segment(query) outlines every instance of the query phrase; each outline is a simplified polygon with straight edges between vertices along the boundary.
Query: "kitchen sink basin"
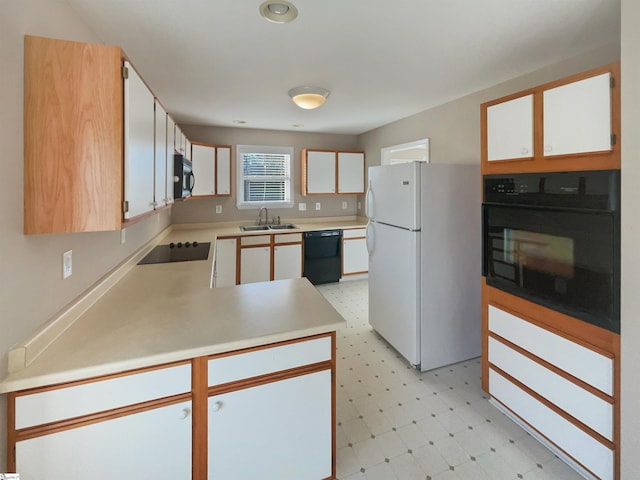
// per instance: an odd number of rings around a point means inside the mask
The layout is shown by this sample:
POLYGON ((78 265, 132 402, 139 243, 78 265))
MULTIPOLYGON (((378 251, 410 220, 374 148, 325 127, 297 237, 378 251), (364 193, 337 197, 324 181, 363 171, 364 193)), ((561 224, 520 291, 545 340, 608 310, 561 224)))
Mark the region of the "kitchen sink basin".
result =
POLYGON ((298 228, 298 227, 292 224, 281 224, 279 225, 270 225, 269 228, 273 230, 279 230, 294 229, 298 228))
POLYGON ((265 225, 251 225, 249 226, 242 226, 241 225, 240 230, 244 232, 263 231, 269 230, 269 227, 265 225))

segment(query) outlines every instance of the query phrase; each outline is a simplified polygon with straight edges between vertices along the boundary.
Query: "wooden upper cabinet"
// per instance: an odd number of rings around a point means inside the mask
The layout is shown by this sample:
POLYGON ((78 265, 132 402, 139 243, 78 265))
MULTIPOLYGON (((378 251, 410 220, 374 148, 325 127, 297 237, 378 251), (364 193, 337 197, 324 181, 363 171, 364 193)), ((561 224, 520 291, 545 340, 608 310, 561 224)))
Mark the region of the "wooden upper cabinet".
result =
POLYGON ((620 169, 620 105, 619 64, 615 63, 553 82, 486 103, 481 106, 482 140, 482 170, 484 174, 547 171, 620 169))
POLYGON ((24 81, 24 233, 31 234, 116 230, 121 228, 123 189, 123 101, 122 56, 120 48, 116 47, 25 36, 24 81))
POLYGON ((364 152, 337 152, 338 174, 338 188, 337 192, 340 194, 364 194, 365 176, 365 161, 364 152))
POLYGON ((204 196, 227 196, 231 195, 231 146, 227 145, 214 145, 197 142, 191 143, 191 159, 195 181, 192 197, 204 196))
POLYGON ((364 152, 353 151, 318 150, 304 149, 301 154, 302 172, 301 190, 303 195, 364 194, 364 179, 365 167, 364 152))
POLYGON ((491 161, 508 159, 533 158, 533 95, 530 94, 487 107, 487 160, 491 161))

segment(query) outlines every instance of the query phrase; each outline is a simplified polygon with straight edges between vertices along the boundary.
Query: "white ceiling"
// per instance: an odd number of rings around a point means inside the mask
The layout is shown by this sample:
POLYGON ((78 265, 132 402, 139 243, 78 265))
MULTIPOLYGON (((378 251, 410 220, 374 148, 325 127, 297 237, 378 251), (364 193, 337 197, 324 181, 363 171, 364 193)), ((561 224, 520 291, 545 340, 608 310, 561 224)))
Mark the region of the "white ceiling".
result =
POLYGON ((257 11, 262 0, 66 0, 106 44, 120 45, 162 103, 179 123, 238 127, 232 120, 244 120, 248 128, 358 134, 587 51, 620 40, 620 0, 292 0, 300 14, 291 24, 274 24, 263 19, 257 11), (332 91, 325 104, 316 110, 302 110, 293 104, 286 93, 290 88, 302 85, 317 85, 332 91))

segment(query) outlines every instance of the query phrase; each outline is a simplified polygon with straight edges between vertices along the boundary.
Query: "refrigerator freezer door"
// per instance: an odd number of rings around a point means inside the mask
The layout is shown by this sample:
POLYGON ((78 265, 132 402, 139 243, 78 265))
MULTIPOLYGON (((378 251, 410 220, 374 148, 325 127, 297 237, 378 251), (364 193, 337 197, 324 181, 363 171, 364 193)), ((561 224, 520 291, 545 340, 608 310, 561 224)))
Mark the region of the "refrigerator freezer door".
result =
POLYGON ((409 230, 420 230, 420 163, 416 162, 370 167, 368 173, 369 182, 366 199, 367 216, 373 221, 395 226, 409 230))
POLYGON ((368 226, 367 244, 369 252, 369 322, 373 328, 413 365, 420 364, 420 325, 418 320, 420 308, 419 287, 419 269, 420 263, 419 254, 420 232, 413 232, 382 224, 371 222, 368 226))

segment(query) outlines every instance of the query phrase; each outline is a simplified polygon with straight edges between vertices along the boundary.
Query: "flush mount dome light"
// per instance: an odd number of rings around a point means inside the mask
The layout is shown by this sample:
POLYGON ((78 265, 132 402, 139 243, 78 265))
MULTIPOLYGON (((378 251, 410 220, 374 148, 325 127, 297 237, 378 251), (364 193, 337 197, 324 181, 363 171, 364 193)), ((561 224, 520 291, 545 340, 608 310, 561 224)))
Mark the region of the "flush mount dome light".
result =
POLYGON ((324 103, 330 92, 323 88, 319 87, 301 86, 289 90, 288 95, 292 98, 293 102, 301 108, 306 109, 314 109, 320 106, 324 103))
POLYGON ((266 19, 275 23, 288 23, 294 20, 298 14, 297 8, 289 2, 284 0, 280 1, 272 1, 268 0, 261 4, 259 8, 260 14, 266 19))

